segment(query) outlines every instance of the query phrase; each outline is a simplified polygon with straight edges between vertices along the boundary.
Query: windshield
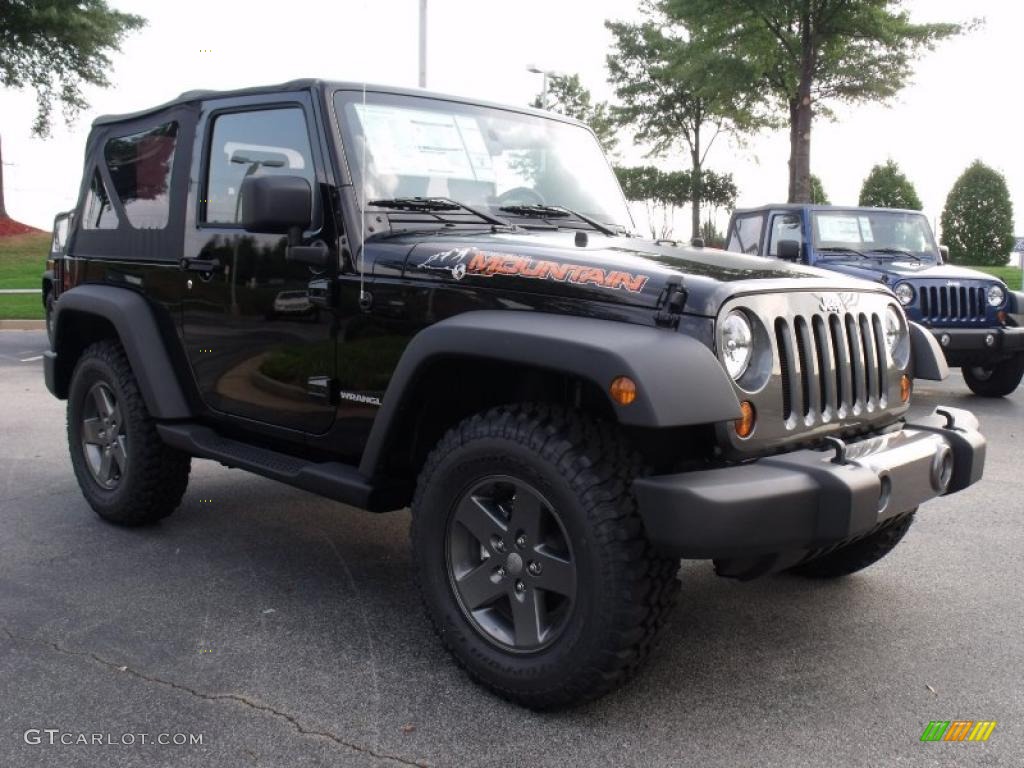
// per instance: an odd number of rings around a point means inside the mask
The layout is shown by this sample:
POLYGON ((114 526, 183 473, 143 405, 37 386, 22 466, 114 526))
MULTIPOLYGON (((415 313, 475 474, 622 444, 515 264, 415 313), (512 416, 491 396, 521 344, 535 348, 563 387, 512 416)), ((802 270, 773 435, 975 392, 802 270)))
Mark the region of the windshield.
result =
POLYGON ((570 123, 505 110, 426 98, 368 93, 364 106, 362 92, 338 91, 334 101, 344 135, 348 162, 362 203, 418 197, 446 198, 506 219, 518 220, 525 215, 543 215, 520 206, 562 206, 606 224, 632 229, 632 223, 621 189, 595 137, 587 129, 570 123), (364 136, 366 182, 361 171, 364 136))
POLYGON ((891 258, 895 259, 912 257, 918 260, 935 262, 939 261, 939 254, 926 218, 922 214, 880 210, 861 211, 818 211, 813 213, 814 226, 813 230, 815 250, 835 249, 841 253, 843 249, 851 249, 873 258, 891 258))

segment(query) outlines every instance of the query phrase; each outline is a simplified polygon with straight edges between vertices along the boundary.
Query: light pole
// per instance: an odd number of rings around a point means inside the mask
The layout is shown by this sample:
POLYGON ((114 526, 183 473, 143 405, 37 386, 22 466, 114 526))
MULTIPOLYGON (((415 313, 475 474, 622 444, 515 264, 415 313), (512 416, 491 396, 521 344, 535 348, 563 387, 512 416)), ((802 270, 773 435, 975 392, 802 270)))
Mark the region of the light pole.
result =
POLYGON ((418 82, 420 88, 425 88, 427 81, 427 63, 426 59, 427 39, 427 0, 420 0, 419 9, 419 78, 418 82))
POLYGON ((554 71, 544 70, 539 68, 535 65, 531 65, 527 67, 527 71, 534 74, 542 74, 541 108, 546 110, 548 106, 547 102, 548 84, 548 79, 556 74, 554 71))

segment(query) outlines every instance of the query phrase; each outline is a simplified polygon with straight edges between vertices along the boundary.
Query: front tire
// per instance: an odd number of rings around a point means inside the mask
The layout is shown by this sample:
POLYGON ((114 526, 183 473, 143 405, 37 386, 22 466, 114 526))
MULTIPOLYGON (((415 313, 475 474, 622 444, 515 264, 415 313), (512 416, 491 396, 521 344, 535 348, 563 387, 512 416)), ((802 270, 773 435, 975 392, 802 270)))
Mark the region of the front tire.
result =
POLYGON ((67 431, 72 465, 82 493, 97 514, 106 521, 125 526, 138 526, 154 523, 176 510, 187 487, 191 459, 188 455, 164 444, 148 411, 123 348, 116 341, 105 340, 89 346, 79 358, 72 376, 67 407, 67 431))
POLYGON ((1014 357, 991 366, 963 366, 962 371, 966 383, 972 392, 980 396, 997 398, 1006 396, 1014 392, 1024 377, 1024 354, 1018 354, 1014 357))
POLYGON ((798 575, 812 578, 825 579, 844 577, 869 567, 890 553, 903 538, 913 522, 915 511, 896 518, 873 533, 795 566, 789 570, 798 575))
POLYGON ((494 409, 467 419, 447 433, 428 458, 421 473, 413 505, 412 542, 416 578, 429 615, 443 643, 474 679, 506 698, 535 709, 561 708, 594 699, 621 685, 645 661, 678 591, 678 560, 657 557, 645 537, 630 486, 640 462, 611 427, 544 405, 494 409))

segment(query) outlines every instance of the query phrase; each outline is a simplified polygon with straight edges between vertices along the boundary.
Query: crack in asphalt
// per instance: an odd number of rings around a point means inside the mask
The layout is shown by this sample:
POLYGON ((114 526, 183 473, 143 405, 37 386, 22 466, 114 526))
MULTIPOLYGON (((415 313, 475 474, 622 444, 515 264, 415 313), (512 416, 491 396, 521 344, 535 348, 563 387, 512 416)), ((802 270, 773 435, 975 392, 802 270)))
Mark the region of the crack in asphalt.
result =
POLYGON ((112 670, 135 677, 146 682, 174 689, 200 699, 213 702, 224 701, 233 701, 257 711, 270 714, 289 723, 301 735, 325 739, 345 748, 383 760, 388 760, 404 765, 420 768, 428 768, 428 763, 424 761, 415 761, 392 754, 379 752, 371 748, 347 741, 331 732, 307 728, 293 715, 265 704, 253 700, 242 694, 229 693, 215 694, 206 693, 176 682, 145 674, 125 665, 120 665, 101 657, 90 651, 78 651, 66 648, 53 641, 16 635, 4 626, 0 628, 13 641, 46 646, 61 654, 89 659, 112 670))

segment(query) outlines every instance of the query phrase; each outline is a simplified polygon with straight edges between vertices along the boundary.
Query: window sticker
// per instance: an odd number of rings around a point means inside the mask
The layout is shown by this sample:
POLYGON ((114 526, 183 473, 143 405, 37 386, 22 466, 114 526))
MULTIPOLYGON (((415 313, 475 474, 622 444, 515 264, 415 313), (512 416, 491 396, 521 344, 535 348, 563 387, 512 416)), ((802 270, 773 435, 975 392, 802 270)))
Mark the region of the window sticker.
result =
POLYGON ((865 216, 859 216, 859 223, 861 238, 863 242, 874 242, 874 237, 872 231, 870 218, 865 216))
MULTIPOLYGON (((862 243, 861 226, 857 216, 817 216, 816 221, 818 230, 819 240, 825 242, 852 243, 862 243)), ((870 223, 867 227, 870 231, 870 223)))
POLYGON ((355 111, 367 140, 367 149, 372 159, 377 174, 414 175, 429 177, 446 177, 472 180, 487 178, 486 173, 493 174, 488 153, 478 126, 474 126, 472 120, 458 120, 454 115, 395 107, 356 104, 355 111), (477 167, 482 172, 480 177, 476 172, 477 167))

